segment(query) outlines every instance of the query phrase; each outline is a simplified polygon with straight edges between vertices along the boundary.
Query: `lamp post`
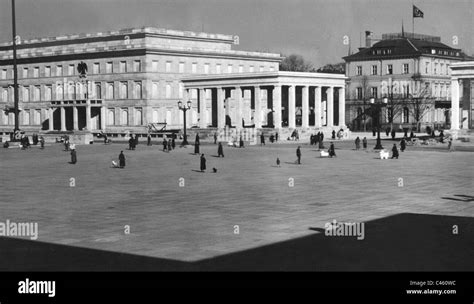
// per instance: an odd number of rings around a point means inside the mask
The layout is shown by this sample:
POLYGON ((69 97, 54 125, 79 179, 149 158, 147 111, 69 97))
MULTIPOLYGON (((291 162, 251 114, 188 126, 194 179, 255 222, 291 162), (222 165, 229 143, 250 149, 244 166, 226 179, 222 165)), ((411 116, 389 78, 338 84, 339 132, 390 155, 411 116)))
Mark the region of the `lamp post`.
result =
POLYGON ((375 108, 375 111, 377 119, 377 138, 376 145, 374 149, 379 150, 383 149, 383 146, 381 145, 380 130, 380 115, 382 107, 386 106, 389 99, 385 98, 381 99, 383 100, 376 101, 375 98, 370 98, 370 102, 372 107, 375 108))
POLYGON ((16 27, 15 4, 15 0, 11 0, 12 12, 12 37, 13 63, 14 83, 13 87, 14 95, 14 111, 15 123, 14 132, 19 131, 19 106, 18 85, 17 62, 17 46, 16 27))
POLYGON ((183 111, 183 120, 184 138, 182 144, 182 146, 185 146, 189 144, 187 140, 186 129, 186 111, 187 111, 192 108, 191 107, 192 102, 189 100, 187 103, 187 105, 183 105, 182 101, 178 101, 178 106, 179 110, 183 111))

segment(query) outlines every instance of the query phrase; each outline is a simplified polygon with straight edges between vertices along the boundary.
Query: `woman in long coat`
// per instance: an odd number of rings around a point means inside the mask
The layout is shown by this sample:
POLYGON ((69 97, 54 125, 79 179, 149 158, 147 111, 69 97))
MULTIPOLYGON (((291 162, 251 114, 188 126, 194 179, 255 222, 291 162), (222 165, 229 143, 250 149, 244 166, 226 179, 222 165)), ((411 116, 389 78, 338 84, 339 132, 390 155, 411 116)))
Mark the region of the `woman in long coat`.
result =
POLYGON ((358 136, 355 141, 356 149, 357 150, 361 149, 360 148, 360 139, 358 136))
POLYGON ((125 162, 125 157, 123 153, 123 151, 121 151, 121 153, 119 155, 119 166, 120 168, 124 168, 126 163, 125 162))
POLYGON ((195 154, 199 154, 200 152, 200 141, 199 136, 200 135, 196 134, 195 143, 194 152, 195 154))
POLYGON ((202 154, 200 158, 200 168, 201 172, 204 172, 206 169, 206 157, 205 159, 204 154, 202 154))
POLYGON ((403 153, 406 148, 406 143, 405 139, 402 139, 400 143, 400 149, 403 153))
POLYGON ((71 153, 71 162, 72 164, 76 164, 77 160, 76 150, 74 149, 72 149, 70 153, 71 153))
POLYGON ((219 142, 218 147, 218 154, 219 158, 220 156, 224 157, 223 148, 222 144, 223 143, 219 142))
POLYGON ((394 144, 392 150, 392 159, 394 158, 398 159, 399 155, 399 154, 396 144, 394 144))

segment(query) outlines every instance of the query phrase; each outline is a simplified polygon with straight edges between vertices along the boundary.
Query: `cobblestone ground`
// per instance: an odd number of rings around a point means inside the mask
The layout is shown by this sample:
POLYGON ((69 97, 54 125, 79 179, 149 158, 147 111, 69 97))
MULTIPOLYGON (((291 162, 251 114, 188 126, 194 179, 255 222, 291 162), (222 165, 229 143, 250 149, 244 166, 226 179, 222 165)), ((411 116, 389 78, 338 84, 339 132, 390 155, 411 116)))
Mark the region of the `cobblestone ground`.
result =
MULTIPOLYGON (((128 151, 123 144, 77 146, 78 163, 74 165, 68 164, 70 157, 60 144, 47 146, 45 150, 34 148, 24 151, 16 149, 1 149, 0 221, 39 222, 39 239, 37 241, 186 261, 194 261, 218 256, 313 234, 309 227, 323 228, 326 223, 334 219, 340 222, 363 222, 403 213, 412 213, 474 217, 473 166, 474 154, 470 152, 448 152, 444 149, 409 149, 401 154, 399 159, 380 160, 375 152, 355 151, 351 142, 336 142, 336 159, 321 158, 315 148, 302 142, 302 165, 296 165, 295 144, 285 144, 236 148, 224 148, 225 158, 216 158, 217 146, 204 144, 200 151, 206 155, 208 170, 204 173, 199 172, 199 156, 193 154, 193 147, 178 148, 170 153, 162 152, 161 145, 145 146, 139 144, 136 151, 128 151), (125 169, 111 169, 111 161, 117 158, 123 149, 128 163, 125 169), (281 160, 281 167, 277 167, 275 161, 278 156, 281 160), (130 234, 123 233, 127 224, 130 228, 130 234), (75 187, 70 186, 71 178, 75 178, 75 187), (217 168, 217 173, 212 173, 212 168, 217 168)), ((383 146, 392 147, 392 141, 385 141, 383 146)), ((373 140, 368 144, 373 147, 373 140)))

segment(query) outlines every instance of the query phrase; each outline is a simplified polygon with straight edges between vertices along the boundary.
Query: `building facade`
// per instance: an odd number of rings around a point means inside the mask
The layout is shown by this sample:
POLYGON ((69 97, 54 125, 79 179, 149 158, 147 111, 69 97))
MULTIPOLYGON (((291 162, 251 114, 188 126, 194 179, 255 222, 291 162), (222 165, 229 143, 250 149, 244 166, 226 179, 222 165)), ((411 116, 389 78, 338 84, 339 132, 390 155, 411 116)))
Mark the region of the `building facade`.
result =
POLYGON ((383 127, 390 126, 396 128, 419 128, 423 130, 428 126, 436 128, 451 128, 451 71, 449 67, 454 63, 466 60, 460 49, 456 49, 441 43, 440 37, 408 33, 383 34, 381 40, 372 45, 371 32, 366 32, 366 47, 360 48, 357 53, 344 57, 346 64, 348 110, 348 123, 353 130, 370 130, 375 123, 370 112, 370 98, 378 101, 385 99, 387 105, 383 110, 379 121, 383 127))
MULTIPOLYGON (((212 125, 212 110, 206 108, 200 113, 197 100, 198 90, 184 90, 182 78, 198 75, 256 73, 278 71, 279 62, 283 59, 279 54, 232 50, 232 46, 240 43, 237 36, 159 29, 147 27, 92 34, 70 35, 51 38, 35 39, 19 42, 17 51, 20 117, 20 129, 30 131, 101 130, 107 132, 144 132, 148 123, 166 123, 167 128, 181 128, 184 120, 177 106, 178 100, 191 99, 193 107, 189 112, 188 127, 212 125), (83 61, 87 66, 87 77, 81 79, 77 67, 83 61)), ((13 101, 13 56, 11 43, 0 44, 0 105, 3 110, 0 114, 0 132, 11 132, 14 126, 13 101)))

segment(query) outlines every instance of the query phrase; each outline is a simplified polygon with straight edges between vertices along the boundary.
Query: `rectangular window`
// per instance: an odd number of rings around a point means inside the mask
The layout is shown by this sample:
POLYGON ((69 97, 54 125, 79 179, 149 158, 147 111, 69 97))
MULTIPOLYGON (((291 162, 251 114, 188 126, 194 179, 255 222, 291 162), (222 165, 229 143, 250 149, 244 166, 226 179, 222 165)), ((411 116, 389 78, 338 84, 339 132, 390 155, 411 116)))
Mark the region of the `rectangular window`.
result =
POLYGON ((34 86, 34 101, 40 101, 40 94, 41 90, 40 86, 34 86))
POLYGON ((243 65, 239 65, 239 71, 238 69, 239 73, 243 73, 244 69, 244 66, 243 65))
POLYGON ((259 71, 260 72, 264 72, 264 66, 260 66, 259 71))
POLYGON ((109 82, 108 84, 107 82, 106 89, 106 99, 114 99, 114 84, 113 82, 109 82))
POLYGON ((387 74, 389 75, 393 74, 393 66, 392 64, 388 64, 387 67, 387 74))
POLYGON ((121 61, 120 64, 120 68, 119 66, 120 73, 126 73, 127 71, 126 65, 126 61, 121 61))
POLYGON ((216 72, 217 74, 221 74, 221 64, 217 64, 216 67, 216 72))
POLYGON ((137 99, 142 99, 142 83, 138 81, 134 83, 134 98, 137 99))
POLYGON ((377 75, 377 65, 372 65, 371 74, 372 75, 377 75))
POLYGON ((253 73, 254 71, 254 66, 250 66, 249 68, 249 72, 253 73))
POLYGON ((23 68, 22 78, 28 78, 28 68, 23 68))
POLYGON ((94 94, 93 98, 97 99, 101 99, 102 97, 101 87, 101 83, 100 82, 96 82, 94 83, 93 94, 94 94))
POLYGON ((425 74, 429 74, 429 69, 430 63, 429 62, 425 62, 425 74))
POLYGON ((45 100, 47 101, 51 101, 52 97, 52 85, 46 85, 45 88, 45 100))
POLYGON ((378 92, 377 87, 371 87, 371 97, 373 98, 377 98, 378 94, 377 94, 378 92))
POLYGON ((35 67, 34 70, 33 77, 35 78, 39 78, 39 67, 35 67))
POLYGON ((143 109, 141 108, 135 108, 135 125, 142 125, 143 123, 143 109))
POLYGON ((197 73, 197 63, 192 63, 192 73, 197 73))
POLYGON ((438 71, 438 63, 435 63, 434 66, 434 74, 436 75, 438 71))
POLYGON ((157 82, 153 82, 152 85, 152 98, 158 98, 159 96, 159 83, 157 82))
POLYGON ((1 79, 6 79, 7 77, 7 69, 2 69, 1 74, 1 79))
POLYGON ((152 71, 154 72, 158 72, 158 62, 157 60, 153 60, 152 63, 152 71))
POLYGON ((133 64, 133 71, 136 72, 141 72, 141 61, 139 60, 135 60, 133 64))
POLYGON ((409 72, 409 64, 403 64, 403 74, 408 74, 409 72))
POLYGON ((179 73, 184 73, 185 71, 185 64, 184 62, 180 62, 179 65, 179 73))
POLYGON ((276 69, 272 66, 270 68, 271 73, 272 72, 276 69))
POLYGON ((28 87, 23 87, 23 101, 25 102, 29 102, 30 98, 30 91, 28 87))
POLYGON ((109 74, 113 73, 113 62, 107 62, 106 65, 106 73, 109 74))
POLYGON ((166 63, 165 71, 169 73, 170 71, 171 73, 171 63, 172 62, 168 61, 166 63))
POLYGON ((210 69, 210 65, 209 63, 205 63, 204 68, 204 72, 205 74, 209 74, 210 69))
POLYGON ((44 72, 45 70, 45 77, 51 77, 51 68, 50 66, 46 66, 44 72))
POLYGON ((70 76, 74 75, 74 70, 75 66, 72 64, 71 63, 68 67, 68 75, 70 76))
POLYGON ((120 98, 123 99, 127 99, 128 97, 128 83, 126 82, 120 82, 120 98))
POLYGON ((100 74, 100 63, 94 63, 93 65, 93 69, 92 73, 95 74, 100 74))
POLYGON ((357 91, 357 98, 358 100, 362 100, 363 96, 362 95, 362 87, 358 87, 356 93, 357 91))
POLYGON ((171 90, 171 84, 166 84, 165 93, 165 97, 167 98, 171 98, 172 93, 171 90))
POLYGON ((58 65, 56 68, 56 76, 63 76, 63 67, 62 65, 58 65))
POLYGON ((180 98, 184 98, 183 97, 184 88, 183 83, 180 82, 179 85, 178 97, 180 98))
POLYGON ((227 73, 232 73, 233 71, 233 65, 232 64, 228 64, 227 69, 227 73))
POLYGON ((1 92, 1 96, 0 97, 3 102, 7 102, 8 100, 8 88, 2 88, 1 92))
POLYGON ((362 75, 362 66, 357 66, 356 73, 356 75, 362 75))

